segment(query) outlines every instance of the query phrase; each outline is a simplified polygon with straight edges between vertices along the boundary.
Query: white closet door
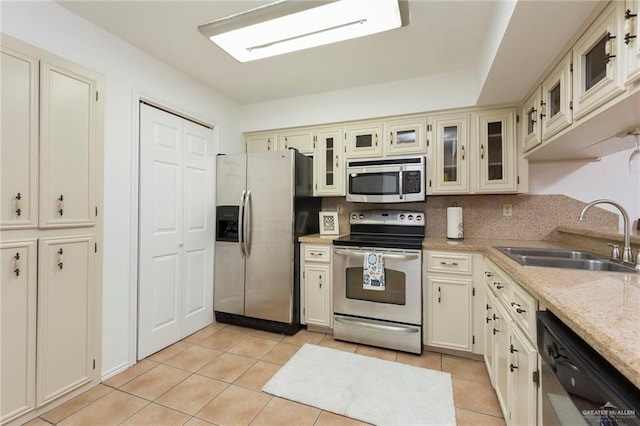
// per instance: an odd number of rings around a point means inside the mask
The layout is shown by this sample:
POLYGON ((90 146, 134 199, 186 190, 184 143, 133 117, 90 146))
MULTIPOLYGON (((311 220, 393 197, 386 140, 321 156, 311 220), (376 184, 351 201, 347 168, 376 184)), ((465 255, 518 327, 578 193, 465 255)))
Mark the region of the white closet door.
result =
POLYGON ((146 105, 140 105, 140 175, 139 240, 138 360, 143 358, 175 342, 213 321, 213 246, 214 242, 213 221, 213 139, 211 130, 191 123, 179 117, 146 105))
POLYGON ((214 165, 213 130, 184 120, 184 241, 183 308, 182 338, 213 322, 213 255, 215 231, 214 214, 214 165))

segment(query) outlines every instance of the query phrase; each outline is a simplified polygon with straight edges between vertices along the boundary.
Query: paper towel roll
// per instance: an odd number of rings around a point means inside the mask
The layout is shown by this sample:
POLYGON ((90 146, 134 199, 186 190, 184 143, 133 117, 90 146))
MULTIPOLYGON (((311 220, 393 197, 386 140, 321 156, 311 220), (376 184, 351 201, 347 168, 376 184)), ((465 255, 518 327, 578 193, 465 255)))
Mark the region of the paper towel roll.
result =
POLYGON ((463 239, 463 216, 462 207, 447 207, 447 239, 463 239))

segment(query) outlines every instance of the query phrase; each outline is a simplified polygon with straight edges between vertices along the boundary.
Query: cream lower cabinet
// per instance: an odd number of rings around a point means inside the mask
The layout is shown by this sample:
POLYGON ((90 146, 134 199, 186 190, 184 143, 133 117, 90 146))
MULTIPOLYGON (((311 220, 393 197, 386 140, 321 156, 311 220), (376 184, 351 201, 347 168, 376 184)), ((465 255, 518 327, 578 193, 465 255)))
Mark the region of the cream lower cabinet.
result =
POLYGON ((331 260, 332 245, 319 245, 301 244, 301 252, 303 260, 303 267, 301 268, 303 289, 302 294, 303 305, 302 312, 302 322, 306 323, 307 327, 312 329, 327 330, 332 329, 332 320, 333 316, 332 303, 332 258, 331 260))
POLYGON ((35 379, 36 365, 36 352, 37 244, 36 239, 22 241, 0 243, 0 272, 1 332, 0 339, 2 351, 1 360, 0 393, 2 400, 0 407, 0 424, 34 410, 36 405, 35 379))
POLYGON ((481 321, 483 313, 481 304, 482 298, 476 285, 479 275, 476 270, 482 268, 482 262, 481 255, 469 253, 427 251, 425 257, 426 261, 424 297, 424 340, 426 345, 431 348, 442 348, 468 352, 482 353, 483 347, 482 325, 481 321))
POLYGON ((535 343, 536 336, 535 315, 538 303, 531 296, 491 261, 487 259, 485 274, 485 361, 505 419, 508 425, 535 425, 537 417, 538 355, 535 343))
POLYGON ((94 244, 93 235, 58 238, 42 238, 39 243, 38 325, 37 360, 37 404, 42 405, 62 395, 91 381, 94 368, 93 335, 94 319, 95 315, 93 278, 94 244))

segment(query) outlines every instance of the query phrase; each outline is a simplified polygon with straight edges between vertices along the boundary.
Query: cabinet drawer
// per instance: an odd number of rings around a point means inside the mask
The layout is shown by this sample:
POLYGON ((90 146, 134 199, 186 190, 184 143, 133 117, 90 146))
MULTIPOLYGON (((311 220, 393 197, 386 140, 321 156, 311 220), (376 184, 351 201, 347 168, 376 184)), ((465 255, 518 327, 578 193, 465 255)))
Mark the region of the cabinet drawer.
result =
POLYGON ((500 269, 491 262, 487 260, 485 264, 485 280, 487 287, 491 289, 498 299, 506 303, 511 299, 511 282, 502 274, 500 269))
POLYGON ((467 275, 472 275, 472 254, 458 254, 439 252, 428 252, 427 257, 427 272, 434 272, 467 275))
POLYGON ((523 331, 531 341, 535 341, 536 337, 536 314, 537 304, 536 300, 517 284, 512 286, 511 300, 509 304, 514 320, 521 326, 523 331))
POLYGON ((304 261, 325 262, 330 262, 330 251, 332 246, 326 245, 328 246, 305 246, 304 257, 304 261))

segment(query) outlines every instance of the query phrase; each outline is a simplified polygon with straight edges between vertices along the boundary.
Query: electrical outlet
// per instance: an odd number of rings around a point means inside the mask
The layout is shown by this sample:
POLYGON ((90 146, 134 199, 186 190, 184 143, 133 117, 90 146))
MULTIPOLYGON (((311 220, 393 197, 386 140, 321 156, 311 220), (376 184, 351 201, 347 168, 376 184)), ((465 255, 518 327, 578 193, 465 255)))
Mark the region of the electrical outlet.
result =
POLYGON ((512 216, 512 205, 510 204, 503 204, 503 216, 512 216))
POLYGON ((344 207, 342 205, 338 204, 336 209, 338 214, 342 214, 344 211, 344 207))

